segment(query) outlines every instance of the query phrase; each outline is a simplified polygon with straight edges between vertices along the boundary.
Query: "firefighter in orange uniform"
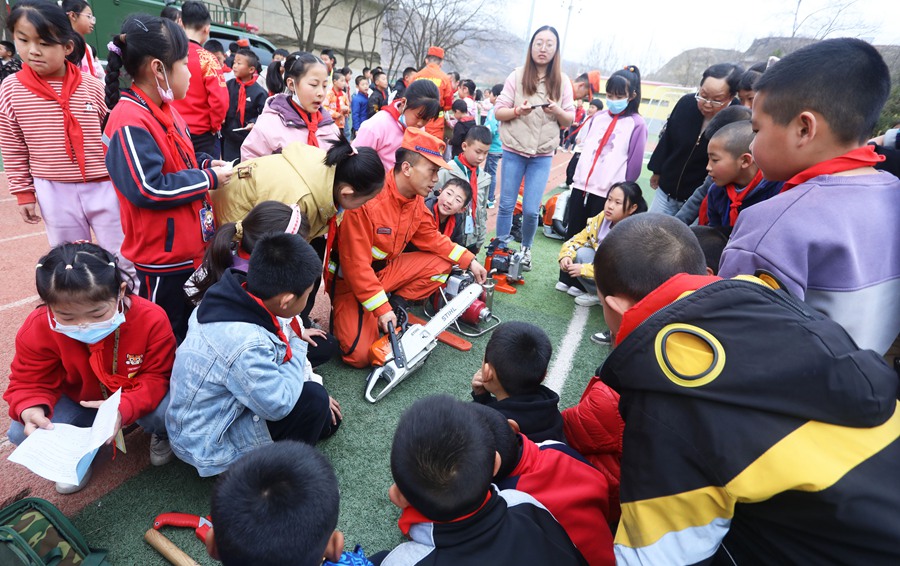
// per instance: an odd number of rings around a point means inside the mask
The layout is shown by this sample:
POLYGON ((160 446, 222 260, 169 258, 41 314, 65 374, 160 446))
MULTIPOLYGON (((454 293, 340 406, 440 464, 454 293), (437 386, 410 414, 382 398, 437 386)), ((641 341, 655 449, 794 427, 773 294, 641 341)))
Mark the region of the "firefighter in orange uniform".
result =
MULTIPOLYGON (((444 56, 444 49, 432 45, 428 50, 425 59, 426 65, 414 76, 412 80, 430 80, 438 87, 442 109, 445 113, 451 109, 455 92, 451 83, 451 78, 441 68, 444 56)), ((444 139, 445 118, 443 111, 438 117, 428 122, 424 127, 427 132, 440 140, 444 139)))
POLYGON ((406 130, 394 169, 387 173, 383 190, 361 208, 345 211, 329 261, 326 277, 334 311, 332 331, 339 340, 345 363, 355 367, 369 366, 368 354, 370 346, 378 337, 379 329, 385 333, 389 322, 396 324, 397 320, 388 298, 388 292, 409 300, 425 299, 445 282, 453 265, 457 264, 472 271, 477 282, 482 283, 486 280, 487 272, 473 254, 438 231, 432 216, 423 202, 436 183, 438 168, 447 166, 442 156, 446 144, 421 129, 411 127, 406 130), (413 244, 419 251, 403 253, 409 243, 413 244))

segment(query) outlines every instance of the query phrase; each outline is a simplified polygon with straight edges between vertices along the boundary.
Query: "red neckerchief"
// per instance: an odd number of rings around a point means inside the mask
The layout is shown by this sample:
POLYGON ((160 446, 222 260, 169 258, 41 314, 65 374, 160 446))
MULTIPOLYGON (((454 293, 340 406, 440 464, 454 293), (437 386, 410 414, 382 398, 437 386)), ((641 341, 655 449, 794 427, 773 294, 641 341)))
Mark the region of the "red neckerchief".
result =
POLYGON ((698 223, 703 226, 709 226, 708 207, 708 194, 702 200, 698 214, 698 223))
POLYGON ((404 101, 404 99, 400 99, 393 102, 393 103, 385 105, 381 108, 381 111, 384 111, 390 114, 399 123, 404 132, 407 127, 400 123, 400 118, 401 114, 399 108, 400 103, 404 101))
POLYGON ((691 275, 682 273, 672 277, 662 285, 653 291, 625 312, 618 332, 615 339, 617 346, 645 320, 658 311, 675 301, 684 293, 694 291, 706 285, 722 279, 716 276, 700 275, 691 275))
POLYGON ((733 183, 726 185, 725 189, 730 200, 729 219, 729 226, 734 226, 736 222, 743 202, 759 184, 763 178, 761 170, 758 170, 753 178, 743 191, 738 192, 737 188, 733 183))
POLYGON ((164 102, 158 108, 152 101, 137 85, 133 84, 131 88, 134 93, 144 102, 154 118, 158 120, 164 128, 166 132, 166 138, 170 152, 175 156, 180 156, 186 169, 193 169, 197 168, 197 161, 192 143, 182 135, 175 125, 174 118, 170 105, 164 102))
POLYGON ((425 516, 410 505, 403 509, 398 520, 398 526, 404 536, 409 537, 409 531, 413 525, 423 523, 446 524, 458 522, 462 521, 471 517, 483 509, 490 499, 494 489, 488 491, 483 503, 475 510, 470 513, 449 521, 435 521, 425 516))
POLYGON ((82 126, 70 109, 71 97, 81 84, 82 80, 82 71, 71 62, 65 61, 65 72, 62 78, 62 88, 60 94, 56 92, 46 79, 40 76, 28 65, 23 65, 22 70, 17 73, 18 80, 25 88, 40 99, 57 102, 61 107, 64 118, 64 129, 67 152, 78 165, 82 178, 86 183, 86 160, 84 152, 84 138, 82 126))
POLYGON ((885 156, 875 153, 875 146, 867 145, 850 151, 840 156, 826 160, 816 164, 811 167, 800 172, 784 183, 784 185, 779 194, 784 192, 817 176, 839 173, 863 167, 870 167, 885 160, 885 156))
POLYGON ((468 114, 464 115, 459 121, 460 122, 468 122, 473 121, 476 119, 474 117, 468 114))
POLYGON ((587 192, 588 183, 597 162, 614 129, 620 114, 609 114, 612 116, 612 120, 602 138, 594 154, 592 163, 589 171, 584 183, 584 190, 587 192))
POLYGON ((566 137, 566 141, 572 139, 576 137, 578 132, 591 120, 592 120, 594 116, 585 116, 581 123, 566 137))
POLYGON ((335 87, 333 87, 333 91, 335 95, 336 103, 336 110, 339 114, 341 111, 341 99, 343 95, 343 91, 335 87))
POLYGON ((461 168, 469 170, 469 179, 472 193, 471 206, 473 220, 476 219, 477 196, 477 167, 469 164, 464 155, 464 153, 460 153, 455 159, 461 168))
POLYGON ((294 102, 292 97, 289 102, 306 126, 308 131, 307 145, 319 147, 319 142, 316 133, 322 116, 321 112, 309 113, 304 110, 294 102))
MULTIPOLYGON (((288 339, 283 330, 280 322, 276 315, 270 312, 262 300, 251 293, 247 289, 247 282, 240 283, 242 288, 249 297, 269 314, 276 329, 278 338, 286 345, 286 352, 282 364, 287 363, 292 359, 292 349, 288 339)), ((302 331, 295 317, 290 324, 291 327, 298 336, 302 336, 302 331)))
POLYGON ((91 46, 87 43, 85 46, 86 50, 85 51, 85 57, 87 61, 88 68, 91 75, 92 76, 96 77, 96 74, 93 63, 93 55, 91 46))
POLYGON ((443 230, 441 230, 440 223, 440 216, 437 199, 435 202, 432 211, 434 216, 438 231, 449 237, 451 237, 456 224, 456 215, 451 215, 448 217, 443 230))
POLYGON ((128 391, 135 387, 135 381, 131 379, 126 375, 112 374, 107 370, 103 355, 105 348, 105 344, 116 335, 116 331, 95 344, 87 345, 90 353, 89 365, 100 383, 110 391, 115 391, 120 388, 124 391, 128 391))
POLYGON ((242 127, 246 125, 245 120, 246 92, 246 87, 251 86, 257 82, 258 75, 254 75, 250 80, 245 83, 236 77, 235 79, 239 86, 239 89, 237 103, 237 111, 239 118, 239 122, 242 127))

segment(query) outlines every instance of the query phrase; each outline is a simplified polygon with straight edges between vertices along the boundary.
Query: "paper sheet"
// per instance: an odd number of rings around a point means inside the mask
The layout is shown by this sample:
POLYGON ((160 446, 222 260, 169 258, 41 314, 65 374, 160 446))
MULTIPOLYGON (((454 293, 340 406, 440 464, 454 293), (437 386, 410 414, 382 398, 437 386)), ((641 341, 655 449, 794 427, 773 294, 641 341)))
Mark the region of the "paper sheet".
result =
POLYGON ((121 393, 120 388, 100 406, 91 428, 81 428, 70 425, 54 423, 53 430, 38 429, 28 436, 12 453, 8 459, 13 462, 23 465, 36 474, 51 481, 77 485, 84 476, 98 450, 115 432, 121 393))

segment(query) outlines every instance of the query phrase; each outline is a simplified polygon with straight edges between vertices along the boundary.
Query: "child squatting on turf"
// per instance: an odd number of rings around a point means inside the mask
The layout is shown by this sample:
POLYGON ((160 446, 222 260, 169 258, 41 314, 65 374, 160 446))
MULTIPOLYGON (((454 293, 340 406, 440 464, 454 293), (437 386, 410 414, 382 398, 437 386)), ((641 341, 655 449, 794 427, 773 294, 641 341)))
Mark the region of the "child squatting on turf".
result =
POLYGON ((472 382, 472 397, 475 402, 492 407, 519 424, 522 432, 535 442, 553 440, 565 443, 562 418, 558 409, 559 395, 543 384, 552 354, 552 347, 549 337, 540 327, 524 322, 512 321, 500 324, 493 332, 486 348, 482 367, 474 376, 472 382))
POLYGON ((315 278, 320 276, 321 264, 314 250, 299 234, 277 234, 262 237, 255 245, 246 274, 233 268, 227 270, 219 281, 210 288, 191 317, 188 333, 176 356, 166 425, 175 455, 196 468, 201 476, 212 476, 223 472, 242 455, 261 445, 283 439, 298 440, 312 445, 335 432, 341 420, 340 408, 319 383, 312 381, 306 362, 307 343, 301 338, 302 331, 296 318, 304 307, 315 278))
POLYGON ((620 490, 622 514, 615 541, 617 564, 693 564, 711 561, 732 564, 897 564, 900 559, 900 475, 900 418, 897 376, 877 352, 859 349, 848 333, 838 324, 793 297, 768 274, 723 280, 709 275, 697 237, 677 218, 645 213, 622 221, 599 246, 594 262, 605 317, 617 344, 599 371, 601 381, 621 394, 619 408, 625 420, 620 490))

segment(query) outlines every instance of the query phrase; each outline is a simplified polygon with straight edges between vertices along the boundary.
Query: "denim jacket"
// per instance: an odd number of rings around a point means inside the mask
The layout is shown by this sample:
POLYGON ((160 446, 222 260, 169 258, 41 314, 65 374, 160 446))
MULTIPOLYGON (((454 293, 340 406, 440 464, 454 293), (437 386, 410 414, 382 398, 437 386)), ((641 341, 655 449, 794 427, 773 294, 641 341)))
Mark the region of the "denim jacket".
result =
POLYGON ((235 461, 255 448, 272 442, 266 421, 278 421, 287 416, 297 403, 305 382, 306 343, 294 335, 286 342, 277 319, 240 286, 246 278, 242 273, 229 269, 220 281, 208 290, 202 302, 191 317, 186 338, 177 351, 171 380, 170 403, 166 416, 166 426, 173 451, 182 460, 196 467, 200 476, 212 476, 223 472, 235 461))

